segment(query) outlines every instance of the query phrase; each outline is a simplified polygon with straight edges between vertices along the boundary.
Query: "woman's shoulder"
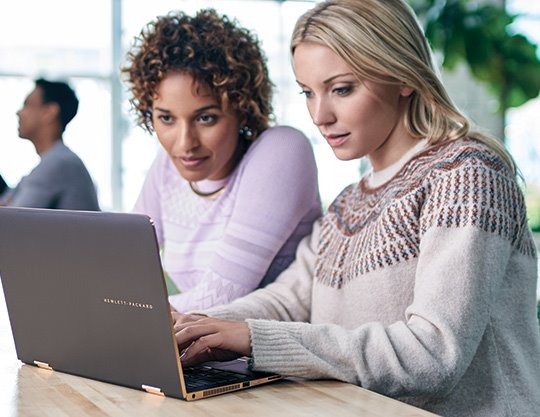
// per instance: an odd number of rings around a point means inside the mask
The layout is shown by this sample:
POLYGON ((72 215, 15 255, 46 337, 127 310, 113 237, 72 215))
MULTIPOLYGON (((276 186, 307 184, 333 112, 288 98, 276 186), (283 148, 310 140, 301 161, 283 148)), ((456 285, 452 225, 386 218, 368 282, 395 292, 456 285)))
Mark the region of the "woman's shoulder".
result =
POLYGON ((292 126, 286 125, 276 125, 267 128, 261 133, 261 137, 264 136, 285 136, 290 135, 300 137, 305 140, 308 140, 304 133, 300 130, 292 126))
POLYGON ((290 148, 301 147, 311 147, 311 143, 305 134, 298 129, 290 126, 282 125, 270 127, 263 131, 253 144, 252 148, 256 149, 258 147, 286 147, 290 148))
POLYGON ((256 179, 260 182, 262 177, 268 182, 274 183, 281 182, 286 178, 296 184, 304 184, 308 182, 311 188, 316 188, 317 167, 312 146, 309 140, 300 130, 286 126, 277 126, 266 129, 250 146, 235 171, 234 178, 241 179, 244 184, 247 177, 251 179, 247 182, 256 179))
POLYGON ((416 173, 415 182, 419 189, 428 190, 434 199, 442 201, 443 195, 450 200, 455 201, 466 200, 467 204, 475 205, 482 201, 486 203, 485 207, 490 207, 494 198, 500 202, 506 201, 511 209, 510 211, 524 209, 522 193, 515 173, 499 153, 486 144, 476 139, 464 138, 443 144, 433 146, 431 150, 427 150, 424 158, 420 157, 417 163, 420 167, 416 173))
POLYGON ((455 140, 446 141, 428 146, 416 154, 396 173, 392 179, 378 187, 374 188, 369 187, 366 175, 361 179, 358 187, 344 190, 344 196, 353 196, 357 193, 361 193, 363 200, 368 194, 372 198, 381 198, 386 195, 396 196, 413 195, 428 190, 443 188, 448 189, 473 186, 477 183, 484 184, 496 180, 506 184, 517 185, 516 179, 507 163, 492 149, 487 145, 475 139, 463 138, 455 140))
POLYGON ((276 126, 265 129, 249 148, 244 158, 244 163, 254 160, 273 160, 273 164, 282 164, 286 165, 293 161, 298 161, 303 162, 310 161, 314 161, 314 155, 312 146, 309 140, 304 133, 294 127, 286 126, 276 126))
POLYGON ((416 156, 425 164, 427 161, 431 169, 446 171, 474 167, 483 167, 486 169, 497 171, 507 170, 509 168, 500 155, 486 144, 471 138, 463 138, 455 140, 449 141, 428 147, 425 151, 416 156))
POLYGON ((471 138, 461 138, 428 146, 422 151, 415 155, 401 170, 395 177, 393 182, 410 181, 419 184, 429 182, 445 180, 456 175, 474 176, 495 175, 515 179, 511 169, 498 153, 486 144, 471 138))

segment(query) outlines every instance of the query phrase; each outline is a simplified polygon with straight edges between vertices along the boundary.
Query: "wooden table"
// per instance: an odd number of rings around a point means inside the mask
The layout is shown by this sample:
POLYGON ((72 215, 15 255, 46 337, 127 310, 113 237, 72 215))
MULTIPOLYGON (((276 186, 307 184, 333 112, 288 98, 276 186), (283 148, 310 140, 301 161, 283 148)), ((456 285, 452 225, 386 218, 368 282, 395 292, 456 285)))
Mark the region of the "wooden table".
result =
MULTIPOLYGON (((299 381, 285 380, 266 385, 193 402, 188 402, 176 399, 166 398, 136 390, 57 372, 42 369, 22 363, 17 359, 2 291, 0 285, 0 417, 72 417, 139 416, 150 417, 154 416, 167 417, 229 416, 233 417, 248 416, 299 416, 410 417, 435 416, 427 412, 350 384, 333 381, 299 381)), ((40 316, 36 311, 36 322, 40 316)))

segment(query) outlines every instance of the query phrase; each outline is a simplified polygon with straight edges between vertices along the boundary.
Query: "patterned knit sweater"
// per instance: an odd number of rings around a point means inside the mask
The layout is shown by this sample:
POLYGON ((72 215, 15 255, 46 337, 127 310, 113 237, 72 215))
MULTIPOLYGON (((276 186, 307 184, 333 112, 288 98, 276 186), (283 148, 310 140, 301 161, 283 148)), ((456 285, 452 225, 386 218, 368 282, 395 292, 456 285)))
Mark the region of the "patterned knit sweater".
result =
POLYGON ((207 310, 208 315, 234 319, 247 319, 250 328, 254 368, 307 378, 333 378, 353 383, 445 416, 537 416, 540 409, 540 338, 536 316, 536 289, 537 273, 536 252, 528 226, 523 198, 517 183, 500 158, 482 144, 465 139, 429 147, 414 156, 387 182, 375 188, 368 187, 366 178, 344 190, 314 228, 314 232, 300 243, 295 262, 271 285, 225 306, 207 310))

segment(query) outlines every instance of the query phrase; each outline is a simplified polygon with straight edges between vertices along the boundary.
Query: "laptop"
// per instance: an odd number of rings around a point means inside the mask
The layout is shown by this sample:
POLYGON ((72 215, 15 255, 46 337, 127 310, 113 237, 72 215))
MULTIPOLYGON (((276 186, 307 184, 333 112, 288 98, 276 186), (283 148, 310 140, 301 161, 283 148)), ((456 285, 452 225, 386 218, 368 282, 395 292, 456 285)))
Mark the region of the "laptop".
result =
POLYGON ((150 218, 141 214, 75 211, 2 207, 0 211, 0 275, 18 358, 27 364, 146 391, 155 394, 190 400, 195 400, 255 386, 280 379, 280 375, 249 371, 246 357, 228 362, 211 362, 183 370, 173 329, 173 325, 154 227, 150 218))

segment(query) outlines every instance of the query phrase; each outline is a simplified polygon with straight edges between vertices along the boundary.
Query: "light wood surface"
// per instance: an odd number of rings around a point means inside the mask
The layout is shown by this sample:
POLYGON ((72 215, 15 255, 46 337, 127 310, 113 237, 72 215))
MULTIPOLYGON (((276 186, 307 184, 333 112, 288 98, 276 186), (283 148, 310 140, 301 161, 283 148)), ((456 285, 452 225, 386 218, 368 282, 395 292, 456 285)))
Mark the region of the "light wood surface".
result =
MULTIPOLYGON (((161 397, 136 390, 57 372, 42 369, 22 363, 17 359, 2 291, 0 286, 0 417, 67 417, 144 416, 177 417, 188 416, 193 417, 222 416, 226 417, 255 416, 259 417, 283 415, 299 416, 412 417, 434 416, 435 415, 353 385, 334 381, 301 381, 285 380, 266 385, 193 402, 161 397)), ((36 325, 39 325, 39 312, 36 312, 36 325)))

